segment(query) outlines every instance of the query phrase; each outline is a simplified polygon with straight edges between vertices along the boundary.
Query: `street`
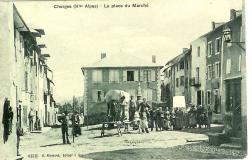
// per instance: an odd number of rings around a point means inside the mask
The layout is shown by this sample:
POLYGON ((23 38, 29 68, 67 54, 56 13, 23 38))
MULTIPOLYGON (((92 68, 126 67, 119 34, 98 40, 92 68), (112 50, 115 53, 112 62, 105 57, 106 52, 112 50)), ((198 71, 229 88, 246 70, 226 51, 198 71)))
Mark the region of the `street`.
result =
MULTIPOLYGON (((71 145, 63 145, 61 137, 61 128, 47 128, 41 133, 27 133, 21 140, 21 147, 20 151, 24 159, 61 159, 65 158, 72 159, 146 159, 196 159, 205 159, 209 158, 214 159, 220 159, 241 158, 245 156, 245 151, 230 149, 225 149, 218 147, 209 146, 207 142, 208 138, 206 134, 209 130, 204 128, 200 129, 189 129, 181 131, 166 131, 158 132, 154 131, 149 133, 139 133, 131 130, 120 137, 116 134, 116 129, 112 130, 106 131, 104 137, 100 137, 100 129, 96 127, 90 127, 88 131, 85 126, 82 129, 82 135, 78 137, 75 137, 75 141, 73 144, 70 129, 69 130, 71 145)), ((217 131, 221 128, 218 126, 213 129, 209 132, 217 131)))

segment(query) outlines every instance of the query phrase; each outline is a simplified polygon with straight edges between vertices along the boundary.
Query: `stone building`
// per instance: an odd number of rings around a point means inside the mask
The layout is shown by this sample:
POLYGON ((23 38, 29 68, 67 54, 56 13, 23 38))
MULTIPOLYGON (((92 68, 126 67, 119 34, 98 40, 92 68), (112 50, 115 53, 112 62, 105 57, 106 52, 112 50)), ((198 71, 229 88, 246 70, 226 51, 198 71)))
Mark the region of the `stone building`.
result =
POLYGON ((166 103, 169 108, 173 107, 173 97, 176 96, 184 96, 186 104, 190 103, 191 101, 190 91, 191 63, 191 49, 185 48, 184 47, 182 53, 166 63, 165 68, 163 71, 164 73, 164 83, 163 87, 162 92, 165 95, 161 97, 165 98, 161 101, 167 102, 166 103))
MULTIPOLYGON (((43 121, 45 117, 44 95, 44 83, 43 79, 47 76, 44 73, 46 62, 46 56, 43 52, 42 49, 44 45, 38 43, 38 38, 44 35, 43 29, 31 28, 33 27, 27 25, 13 3, 0 3, 0 21, 1 25, 0 30, 0 77, 0 102, 2 107, 6 98, 8 98, 13 111, 12 132, 9 136, 8 140, 1 148, 1 150, 8 158, 15 157, 16 153, 16 145, 17 141, 16 134, 16 126, 19 125, 24 132, 28 131, 29 125, 28 115, 30 111, 33 115, 33 119, 34 123, 37 115, 41 122, 40 127, 44 125, 43 121)), ((4 128, 1 122, 0 133, 2 138, 4 128)), ((3 109, 0 109, 0 119, 2 119, 4 113, 3 109)))
POLYGON ((140 88, 142 98, 146 98, 148 102, 155 101, 160 101, 161 97, 160 82, 160 73, 161 65, 156 64, 156 58, 154 55, 152 58, 152 62, 147 62, 132 55, 123 54, 117 55, 113 55, 107 58, 104 52, 101 56, 101 60, 90 65, 81 68, 84 76, 84 114, 90 116, 100 114, 105 115, 107 107, 104 101, 104 97, 106 93, 110 90, 123 90, 129 93, 136 98, 137 94, 140 94, 136 91, 140 88))
POLYGON ((206 78, 206 38, 204 37, 199 37, 191 43, 191 49, 192 47, 191 56, 191 78, 190 76, 191 81, 190 85, 191 91, 191 103, 195 105, 204 105, 206 104, 205 100, 205 96, 206 82, 205 84, 206 78))
POLYGON ((240 135, 242 127, 242 116, 241 112, 242 98, 242 93, 245 92, 241 87, 242 77, 245 73, 242 66, 246 63, 242 64, 242 57, 245 51, 244 44, 240 43, 241 41, 241 35, 242 17, 239 12, 235 11, 236 10, 231 10, 231 17, 230 21, 223 26, 223 30, 229 29, 232 33, 230 40, 232 43, 223 42, 223 54, 222 63, 223 61, 222 70, 223 75, 222 78, 222 99, 221 103, 225 112, 231 112, 233 115, 233 127, 234 133, 240 135), (234 43, 233 42, 238 42, 234 43))

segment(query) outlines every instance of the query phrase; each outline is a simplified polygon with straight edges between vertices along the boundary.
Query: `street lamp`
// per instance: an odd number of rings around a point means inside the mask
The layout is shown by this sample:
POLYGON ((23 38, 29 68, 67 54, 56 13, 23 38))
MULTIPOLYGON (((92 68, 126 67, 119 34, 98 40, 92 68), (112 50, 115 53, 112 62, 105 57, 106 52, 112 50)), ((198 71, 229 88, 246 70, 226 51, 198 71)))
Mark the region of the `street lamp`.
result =
POLYGON ((245 44, 245 42, 236 41, 232 41, 232 31, 229 27, 225 27, 223 31, 223 34, 224 42, 229 43, 234 43, 238 45, 239 47, 245 51, 245 49, 242 45, 241 47, 241 44, 245 44))
POLYGON ((223 34, 224 40, 226 43, 230 43, 231 42, 231 38, 232 32, 230 28, 226 28, 223 30, 223 34))

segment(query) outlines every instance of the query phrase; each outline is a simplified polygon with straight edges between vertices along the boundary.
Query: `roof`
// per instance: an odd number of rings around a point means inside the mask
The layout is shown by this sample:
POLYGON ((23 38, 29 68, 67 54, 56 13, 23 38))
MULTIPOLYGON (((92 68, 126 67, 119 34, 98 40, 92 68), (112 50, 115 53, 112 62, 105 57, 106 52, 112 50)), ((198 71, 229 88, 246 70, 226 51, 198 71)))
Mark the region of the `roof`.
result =
POLYGON ((215 29, 208 32, 200 36, 200 38, 205 37, 211 34, 212 33, 213 33, 222 29, 224 28, 222 27, 225 27, 230 24, 237 20, 242 18, 242 14, 237 15, 234 19, 227 21, 229 22, 224 22, 218 25, 215 29))
POLYGON ((137 57, 133 56, 134 55, 124 54, 117 54, 107 57, 104 58, 94 63, 85 66, 82 68, 113 68, 130 67, 155 67, 159 68, 163 67, 163 65, 156 63, 149 62, 137 57))
POLYGON ((187 49, 187 50, 177 56, 171 60, 166 63, 166 69, 175 64, 176 64, 183 58, 188 54, 190 53, 191 49, 187 49))

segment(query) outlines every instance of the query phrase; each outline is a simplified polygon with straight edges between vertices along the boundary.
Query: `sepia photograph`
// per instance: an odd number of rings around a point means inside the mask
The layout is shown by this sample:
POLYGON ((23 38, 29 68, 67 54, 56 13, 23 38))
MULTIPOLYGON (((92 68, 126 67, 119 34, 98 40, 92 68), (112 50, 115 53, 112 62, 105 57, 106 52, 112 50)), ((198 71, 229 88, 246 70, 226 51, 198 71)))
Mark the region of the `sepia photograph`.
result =
POLYGON ((56 160, 60 159, 115 160, 138 159, 142 160, 161 159, 244 159, 248 156, 247 119, 247 98, 246 43, 247 15, 245 16, 247 5, 244 0, 83 0, 56 1, 44 0, 38 1, 0 1, 0 107, 0 117, 2 121, 0 129, 0 159, 7 160, 56 160))

